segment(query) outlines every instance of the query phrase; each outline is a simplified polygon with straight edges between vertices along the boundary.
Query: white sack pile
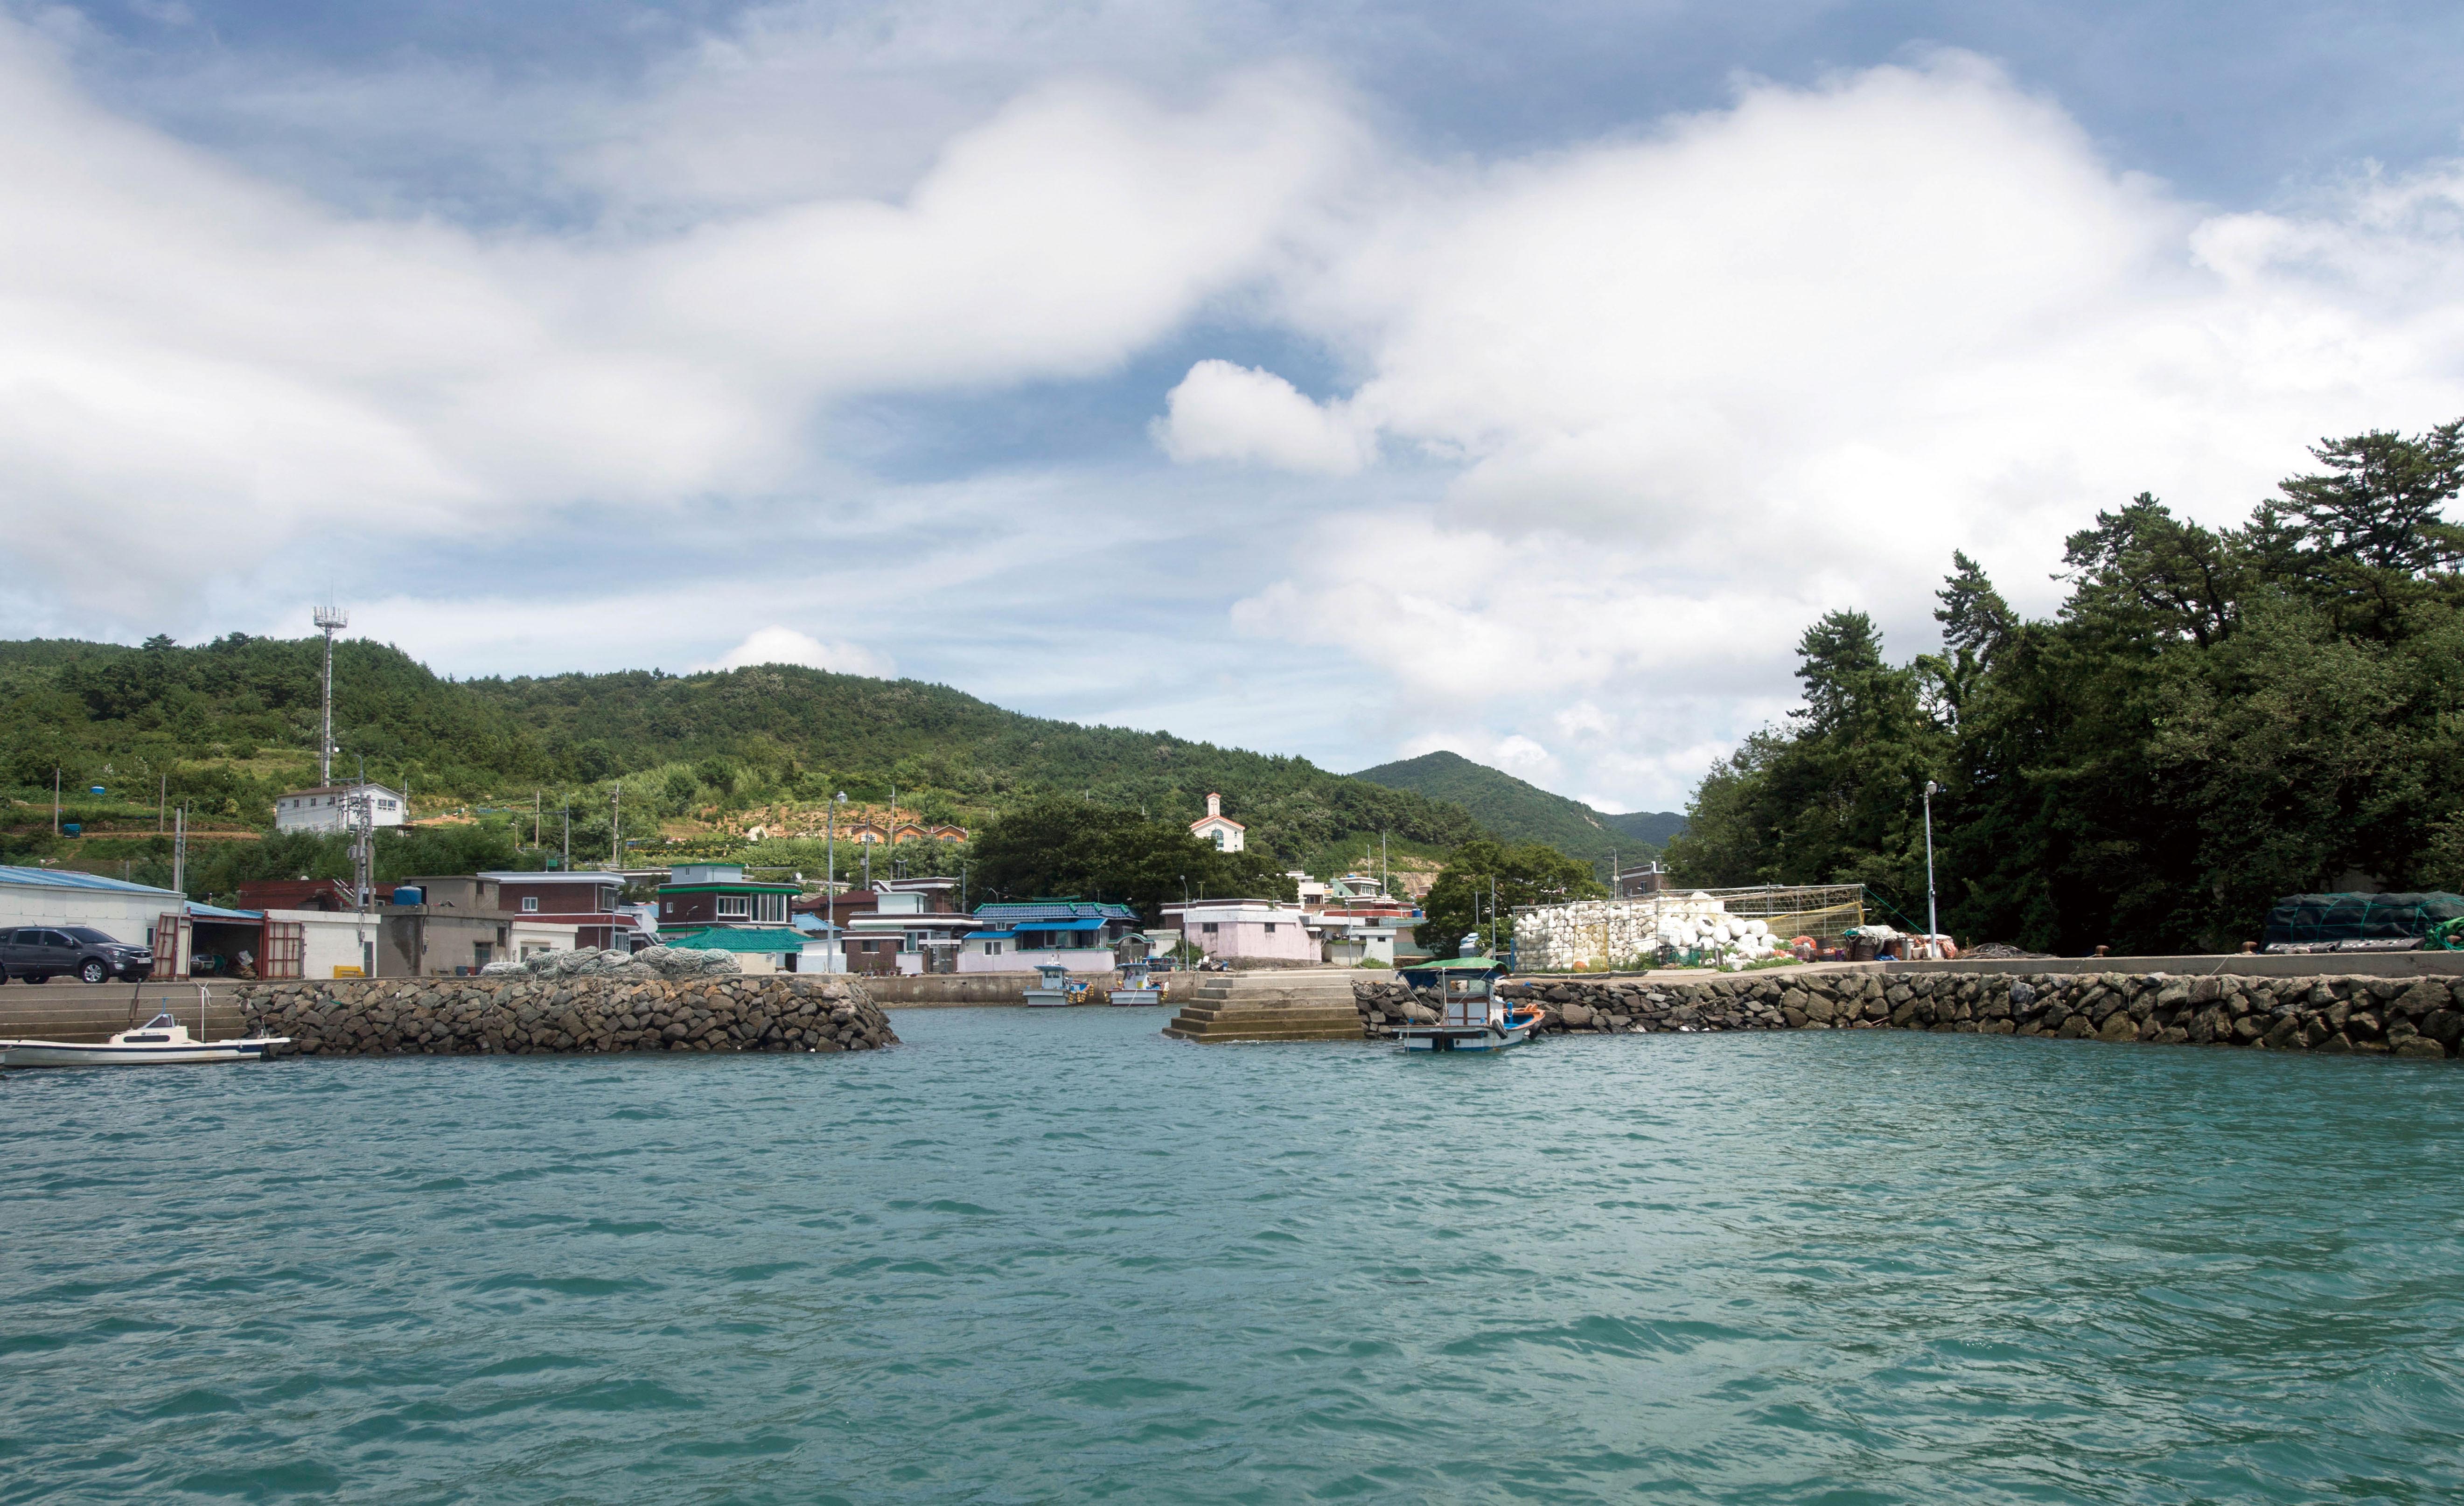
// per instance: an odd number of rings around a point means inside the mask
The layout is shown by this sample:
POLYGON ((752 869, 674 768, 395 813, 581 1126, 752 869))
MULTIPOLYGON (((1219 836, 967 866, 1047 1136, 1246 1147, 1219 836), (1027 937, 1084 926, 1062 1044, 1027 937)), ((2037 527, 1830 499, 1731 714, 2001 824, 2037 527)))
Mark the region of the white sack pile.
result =
POLYGON ((1728 916, 1724 902, 1699 892, 1689 896, 1665 895, 1654 900, 1585 901, 1527 910, 1516 917, 1516 962, 1521 971, 1569 971, 1578 965, 1595 970, 1639 959, 1651 961, 1663 946, 1683 950, 1700 949, 1710 964, 1730 970, 1781 953, 1786 947, 1762 919, 1728 916))

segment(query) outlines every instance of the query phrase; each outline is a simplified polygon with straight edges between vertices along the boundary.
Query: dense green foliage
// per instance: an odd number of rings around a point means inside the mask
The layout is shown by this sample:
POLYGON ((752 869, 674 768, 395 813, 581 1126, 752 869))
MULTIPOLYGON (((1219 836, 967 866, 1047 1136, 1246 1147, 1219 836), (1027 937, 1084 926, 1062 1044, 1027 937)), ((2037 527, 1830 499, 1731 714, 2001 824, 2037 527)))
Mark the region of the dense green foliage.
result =
POLYGON ((1460 805, 1491 833, 1507 841, 1543 841, 1597 866, 1604 877, 1611 856, 1627 866, 1653 856, 1684 822, 1678 813, 1606 814, 1446 750, 1357 772, 1353 777, 1460 805))
POLYGON ((2431 890, 2464 884, 2464 535, 2441 512, 2464 485, 2464 423, 2413 437, 2376 431, 2319 446, 2320 471, 2292 478, 2242 526, 2211 532, 2144 494, 2067 540, 2068 598, 2053 622, 2023 621, 1964 555, 1939 595, 1944 649, 1894 667, 1862 615, 1833 612, 1808 631, 1799 648, 1806 702, 1786 726, 1760 732, 1703 782, 1670 860, 1689 884, 1870 882, 1909 916, 1924 914, 1922 790, 1932 778, 1944 926, 1954 934, 2077 954, 2102 943, 2122 953, 2222 949, 2257 934, 2266 905, 2284 893, 2362 885, 2431 890))
POLYGON ((1460 940, 1477 930, 1484 942, 1502 949, 1512 937, 1512 910, 1521 906, 1605 897, 1610 890, 1595 879, 1590 865, 1540 841, 1508 845, 1485 839, 1461 845, 1451 856, 1420 906, 1425 917, 1414 933, 1421 946, 1438 956, 1453 955, 1460 940))
MULTIPOLYGON (((1224 749, 1156 733, 1022 716, 940 686, 874 680, 781 665, 679 677, 649 672, 450 682, 385 645, 348 641, 336 645, 337 772, 366 775, 423 795, 523 804, 539 789, 551 813, 569 800, 577 812, 576 853, 605 850, 607 785, 622 778, 629 833, 646 832, 649 818, 711 805, 738 810, 777 800, 817 801, 841 789, 858 800, 884 801, 895 784, 902 806, 931 820, 970 818, 1046 796, 1071 796, 1178 824, 1197 818, 1211 789, 1248 828, 1251 845, 1287 863, 1349 839, 1386 831, 1413 842, 1446 848, 1480 832, 1460 807, 1325 772, 1303 760, 1224 749)), ((320 643, 230 636, 191 649, 158 639, 140 648, 47 641, 0 645, 0 774, 31 798, 59 766, 72 790, 91 781, 140 787, 149 804, 164 775, 193 810, 257 822, 269 818, 273 796, 311 774, 319 710, 320 643)))
POLYGON ((1007 812, 978 833, 972 844, 974 864, 971 897, 979 901, 1067 897, 1131 904, 1154 925, 1163 905, 1197 896, 1294 899, 1296 888, 1270 859, 1254 851, 1223 852, 1191 836, 1185 826, 1059 797, 1040 800, 1007 812))

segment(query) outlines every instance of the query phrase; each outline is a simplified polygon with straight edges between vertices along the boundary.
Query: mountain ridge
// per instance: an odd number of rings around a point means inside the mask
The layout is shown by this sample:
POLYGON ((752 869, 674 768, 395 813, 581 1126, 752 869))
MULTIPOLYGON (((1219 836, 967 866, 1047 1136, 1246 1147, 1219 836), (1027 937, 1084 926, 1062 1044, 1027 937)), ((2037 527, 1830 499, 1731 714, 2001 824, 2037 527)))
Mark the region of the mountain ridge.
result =
MULTIPOLYGON (((811 806, 844 788, 857 801, 882 801, 894 784, 900 807, 926 818, 972 822, 1042 797, 1064 796, 1182 821, 1197 818, 1210 790, 1250 829, 1250 845, 1284 862, 1324 863, 1331 848, 1391 833, 1400 850, 1444 851, 1485 832, 1459 805, 1320 769, 1306 759, 1221 747, 1155 731, 1075 724, 1009 710, 945 686, 849 675, 778 664, 673 676, 658 670, 449 680, 392 646, 356 638, 335 644, 336 767, 451 802, 597 794, 577 804, 576 837, 605 824, 607 786, 621 783, 628 821, 785 800, 811 806)), ((55 766, 72 786, 123 786, 252 822, 278 792, 313 773, 320 697, 320 639, 279 640, 234 634, 187 648, 159 638, 141 647, 63 640, 0 642, 0 780, 46 801, 55 766)))
POLYGON ((1652 857, 1685 827, 1683 815, 1672 812, 1604 813, 1449 751, 1440 751, 1354 772, 1351 777, 1459 804, 1482 824, 1511 841, 1542 840, 1574 857, 1598 863, 1652 857))

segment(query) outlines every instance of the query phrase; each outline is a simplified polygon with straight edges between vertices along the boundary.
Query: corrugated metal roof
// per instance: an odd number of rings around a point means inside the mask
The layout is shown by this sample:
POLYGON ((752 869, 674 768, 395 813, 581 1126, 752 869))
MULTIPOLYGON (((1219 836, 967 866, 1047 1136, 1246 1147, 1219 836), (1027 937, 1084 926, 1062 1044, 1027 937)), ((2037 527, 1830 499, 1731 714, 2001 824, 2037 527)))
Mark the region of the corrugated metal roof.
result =
POLYGON ((190 901, 187 911, 192 918, 213 920, 263 920, 263 911, 256 910, 230 909, 190 901))
POLYGON ((781 928, 715 928, 683 936, 660 935, 661 944, 678 949, 757 953, 801 952, 808 939, 803 932, 781 928))
POLYGON ((974 913, 979 919, 1016 925, 1055 920, 1067 920, 1089 917, 1110 920, 1137 920, 1137 912, 1124 905, 1054 901, 1046 902, 994 903, 979 906, 974 913))
POLYGON ((70 870, 0 865, 0 884, 77 889, 116 893, 132 896, 143 895, 175 900, 185 898, 176 891, 70 870))

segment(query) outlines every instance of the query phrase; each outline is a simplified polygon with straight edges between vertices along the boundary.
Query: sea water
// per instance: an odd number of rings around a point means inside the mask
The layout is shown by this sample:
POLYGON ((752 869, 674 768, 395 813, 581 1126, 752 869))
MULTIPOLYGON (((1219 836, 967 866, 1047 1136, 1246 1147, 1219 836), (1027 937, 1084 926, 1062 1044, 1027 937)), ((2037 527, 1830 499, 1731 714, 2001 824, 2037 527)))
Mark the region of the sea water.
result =
POLYGON ((476 1501, 1594 1500, 2453 1500, 2464 1495, 2463 1073, 2438 1064, 1883 1032, 1552 1039, 1503 1057, 1407 1057, 1368 1043, 1199 1046, 1161 1039, 1158 1010, 899 1012, 899 1049, 831 1057, 426 1058, 8 1075, 0 1080, 0 1499, 476 1501))

